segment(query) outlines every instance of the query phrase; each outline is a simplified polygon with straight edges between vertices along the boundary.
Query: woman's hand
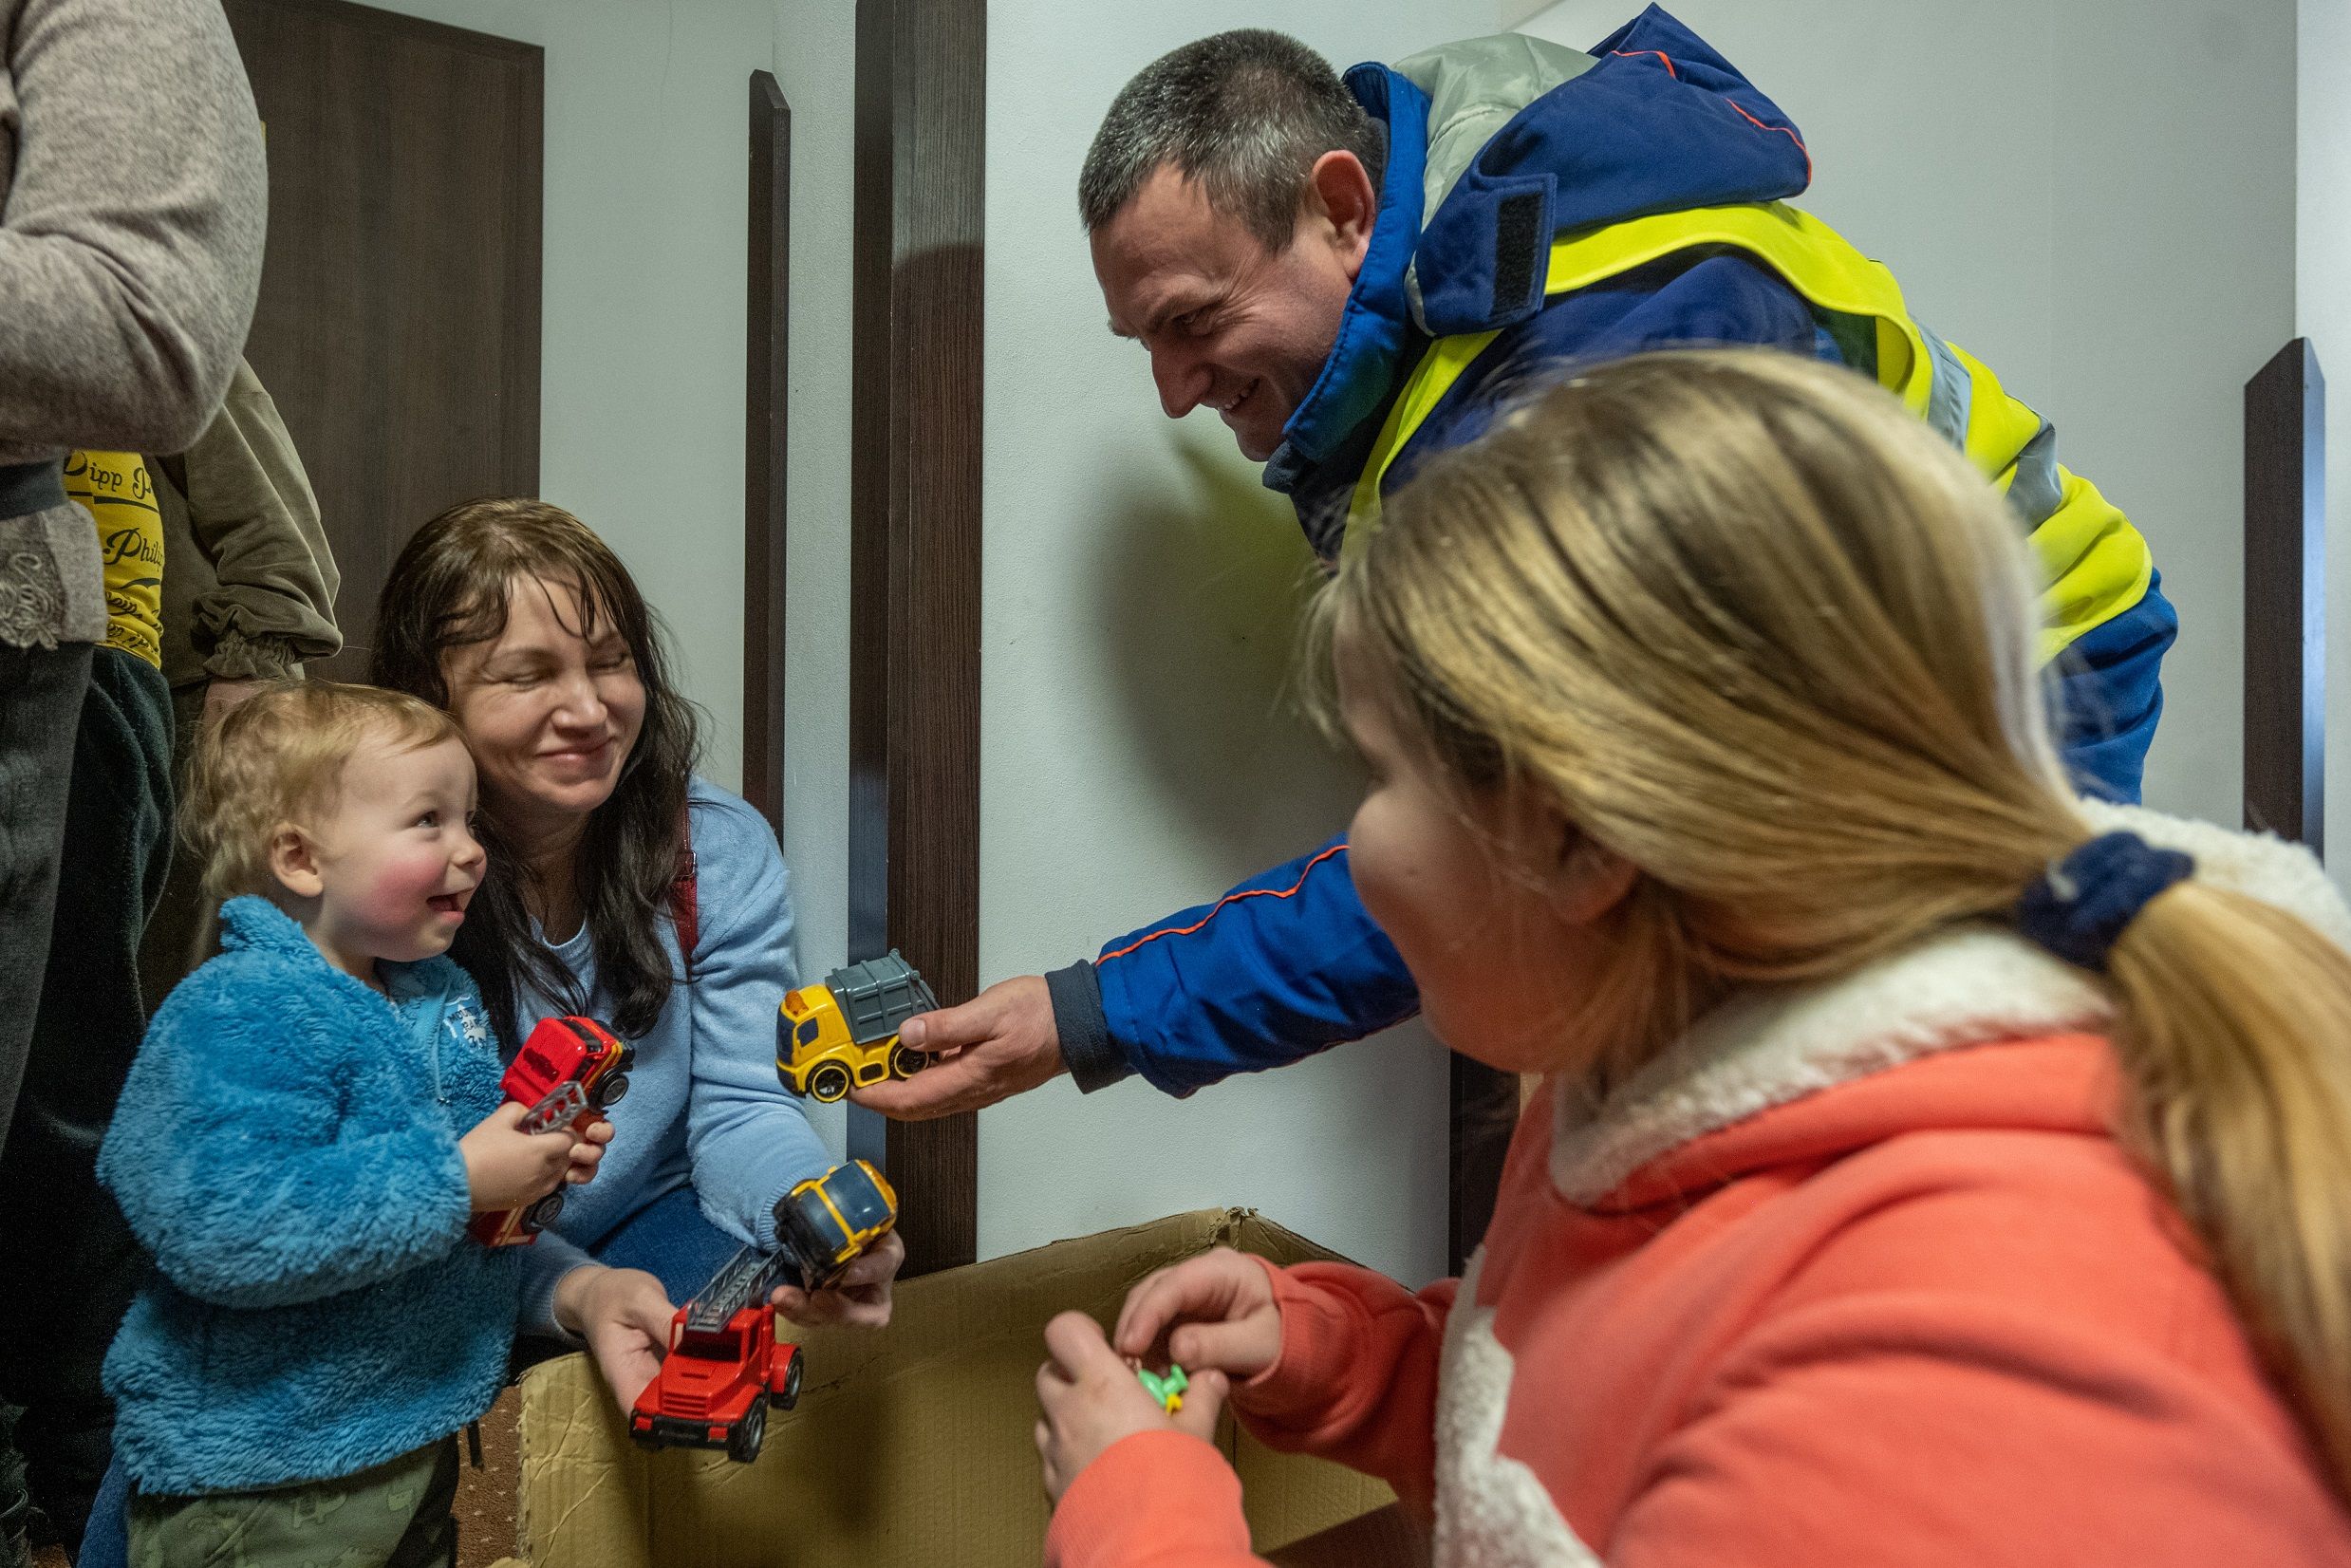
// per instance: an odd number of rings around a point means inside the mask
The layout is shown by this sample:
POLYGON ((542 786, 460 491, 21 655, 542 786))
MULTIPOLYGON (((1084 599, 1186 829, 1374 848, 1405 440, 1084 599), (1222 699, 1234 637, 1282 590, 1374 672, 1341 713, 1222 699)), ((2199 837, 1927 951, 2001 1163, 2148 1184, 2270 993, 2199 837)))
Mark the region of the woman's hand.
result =
POLYGON ((1153 1273, 1129 1292, 1110 1339, 1120 1353, 1140 1359, 1152 1355, 1165 1336, 1165 1354, 1196 1378, 1203 1369, 1219 1369, 1236 1382, 1244 1381, 1273 1365, 1281 1350, 1281 1320, 1265 1266, 1253 1257, 1222 1247, 1153 1273))
POLYGON ((1187 1372, 1189 1380, 1180 1410, 1171 1418, 1142 1386, 1131 1364, 1112 1350, 1097 1322, 1081 1313, 1064 1312, 1050 1322, 1044 1335, 1050 1356, 1036 1377, 1041 1412, 1035 1430, 1047 1493, 1056 1503, 1079 1473, 1117 1441, 1141 1431, 1178 1429, 1211 1441, 1228 1384, 1221 1372, 1187 1372))
POLYGON ((837 1322, 877 1329, 887 1325, 892 1311, 892 1283, 906 1255, 904 1241, 893 1230, 853 1260, 836 1285, 812 1294, 794 1286, 778 1287, 769 1298, 779 1313, 803 1326, 837 1322))
POLYGON ((604 1147, 611 1141, 614 1133, 613 1124, 607 1119, 600 1118, 583 1131, 570 1151, 570 1163, 565 1178, 569 1185, 584 1185, 591 1180, 604 1153, 604 1147))
POLYGON ((530 1108, 509 1100, 458 1139, 458 1148, 466 1172, 473 1212, 503 1212, 533 1202, 562 1185, 578 1140, 567 1128, 535 1133, 522 1131, 519 1125, 530 1108))
POLYGON ((656 1277, 644 1271, 590 1264, 572 1270, 558 1282, 552 1308, 558 1323, 584 1338, 623 1411, 633 1409, 637 1397, 656 1375, 667 1347, 670 1325, 677 1310, 656 1277))

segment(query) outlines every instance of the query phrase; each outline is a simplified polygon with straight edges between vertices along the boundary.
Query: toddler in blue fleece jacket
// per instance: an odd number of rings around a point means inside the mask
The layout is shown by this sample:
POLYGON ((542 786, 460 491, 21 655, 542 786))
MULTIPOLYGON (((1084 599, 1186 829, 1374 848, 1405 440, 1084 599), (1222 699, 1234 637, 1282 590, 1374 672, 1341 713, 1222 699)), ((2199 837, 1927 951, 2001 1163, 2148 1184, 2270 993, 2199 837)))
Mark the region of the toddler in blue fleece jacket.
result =
POLYGON ((471 980, 444 955, 482 873, 484 853, 471 832, 475 769, 451 719, 425 703, 388 691, 315 682, 273 686, 233 710, 199 749, 185 809, 214 894, 230 895, 222 911, 224 950, 174 991, 155 1017, 101 1152, 99 1171, 157 1263, 107 1354, 104 1383, 118 1404, 117 1457, 137 1487, 128 1517, 134 1568, 181 1561, 426 1563, 452 1558, 456 1432, 487 1410, 505 1374, 520 1291, 516 1257, 468 1238, 471 1215, 517 1205, 591 1173, 597 1147, 517 1128, 523 1108, 504 1104, 493 1036, 471 980))

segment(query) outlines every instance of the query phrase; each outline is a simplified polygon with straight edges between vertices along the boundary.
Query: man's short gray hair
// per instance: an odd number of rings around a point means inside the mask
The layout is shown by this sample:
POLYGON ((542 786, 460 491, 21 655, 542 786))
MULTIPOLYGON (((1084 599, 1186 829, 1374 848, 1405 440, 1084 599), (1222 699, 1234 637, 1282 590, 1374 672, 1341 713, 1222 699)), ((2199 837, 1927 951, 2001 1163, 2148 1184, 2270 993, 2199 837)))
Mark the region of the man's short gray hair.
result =
POLYGON ((1130 79, 1110 107, 1086 158, 1079 184, 1080 214, 1090 234, 1110 220, 1163 164, 1201 182, 1212 211, 1238 218, 1269 249, 1285 250, 1294 234, 1308 175, 1320 156, 1334 150, 1351 151, 1365 166, 1377 189, 1385 152, 1383 130, 1357 103, 1328 62, 1293 37, 1265 29, 1236 29, 1197 41, 1165 55, 1130 79))

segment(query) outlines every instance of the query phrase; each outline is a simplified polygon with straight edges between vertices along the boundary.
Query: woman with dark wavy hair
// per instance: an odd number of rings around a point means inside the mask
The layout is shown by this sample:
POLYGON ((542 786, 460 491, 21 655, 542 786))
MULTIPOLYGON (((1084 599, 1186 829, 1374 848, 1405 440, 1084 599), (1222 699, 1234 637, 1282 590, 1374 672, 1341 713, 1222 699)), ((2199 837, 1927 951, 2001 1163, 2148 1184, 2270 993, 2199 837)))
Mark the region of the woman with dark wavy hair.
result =
MULTIPOLYGON (((788 875, 773 831, 748 804, 694 775, 696 710, 670 685, 655 620, 627 570, 604 542, 570 513, 541 500, 495 499, 459 504, 425 524, 399 555, 381 597, 373 679, 452 713, 476 762, 489 869, 452 951, 478 982, 508 1056, 537 1019, 561 1013, 595 1016, 636 1043, 637 1062, 596 1182, 572 1190, 559 1223, 529 1251, 525 1323, 584 1337, 625 1408, 658 1366, 676 1299, 693 1294, 744 1240, 774 1247, 774 1204, 795 1182, 823 1172, 830 1157, 773 1070, 774 1017, 785 991, 796 983, 788 875)), ((777 1305, 801 1319, 885 1323, 903 1244, 889 1237, 832 1293, 778 1292, 777 1305)))

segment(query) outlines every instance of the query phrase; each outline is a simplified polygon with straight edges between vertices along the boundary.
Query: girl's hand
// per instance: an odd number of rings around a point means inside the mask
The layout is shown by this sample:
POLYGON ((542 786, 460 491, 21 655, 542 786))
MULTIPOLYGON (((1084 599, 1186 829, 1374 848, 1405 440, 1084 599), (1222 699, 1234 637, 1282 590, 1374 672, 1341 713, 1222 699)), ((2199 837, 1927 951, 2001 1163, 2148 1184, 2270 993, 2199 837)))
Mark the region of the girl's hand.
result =
POLYGON ((611 1141, 614 1131, 613 1124, 607 1119, 601 1118, 586 1129, 572 1147, 565 1180, 571 1185, 584 1185, 591 1180, 604 1153, 604 1147, 611 1141))
POLYGON ((1110 1340, 1120 1353, 1140 1359, 1152 1356, 1165 1335, 1165 1357, 1185 1367, 1195 1379, 1203 1369, 1219 1369, 1236 1382, 1245 1381, 1274 1364, 1281 1350, 1281 1319, 1264 1265, 1253 1257, 1222 1247, 1151 1274, 1129 1294, 1110 1340))
POLYGON ((1049 1322, 1045 1335, 1050 1357, 1036 1378, 1042 1413, 1035 1430, 1047 1493, 1055 1503, 1079 1473, 1110 1447, 1129 1434, 1173 1428, 1211 1441, 1228 1384, 1222 1372, 1187 1371, 1189 1381, 1180 1411, 1171 1418, 1141 1385, 1132 1367, 1110 1347, 1097 1322, 1081 1313, 1064 1312, 1049 1322))
POLYGON ((644 1271, 590 1264, 572 1270, 558 1282, 553 1304, 555 1317, 562 1326, 585 1338, 605 1380, 624 1412, 632 1409, 638 1396, 658 1373, 676 1310, 657 1278, 644 1271))
POLYGON ((460 1138, 458 1148, 466 1171, 472 1211, 478 1213, 515 1209, 555 1190, 563 1182, 577 1140, 566 1128, 539 1133, 523 1132, 518 1126, 530 1108, 512 1101, 503 1104, 460 1138))
POLYGON ((769 1299, 780 1314, 804 1326, 836 1322, 877 1329, 887 1325, 892 1311, 892 1282, 906 1255, 904 1241, 893 1229, 854 1260, 835 1286, 812 1294, 795 1286, 777 1287, 769 1299))

